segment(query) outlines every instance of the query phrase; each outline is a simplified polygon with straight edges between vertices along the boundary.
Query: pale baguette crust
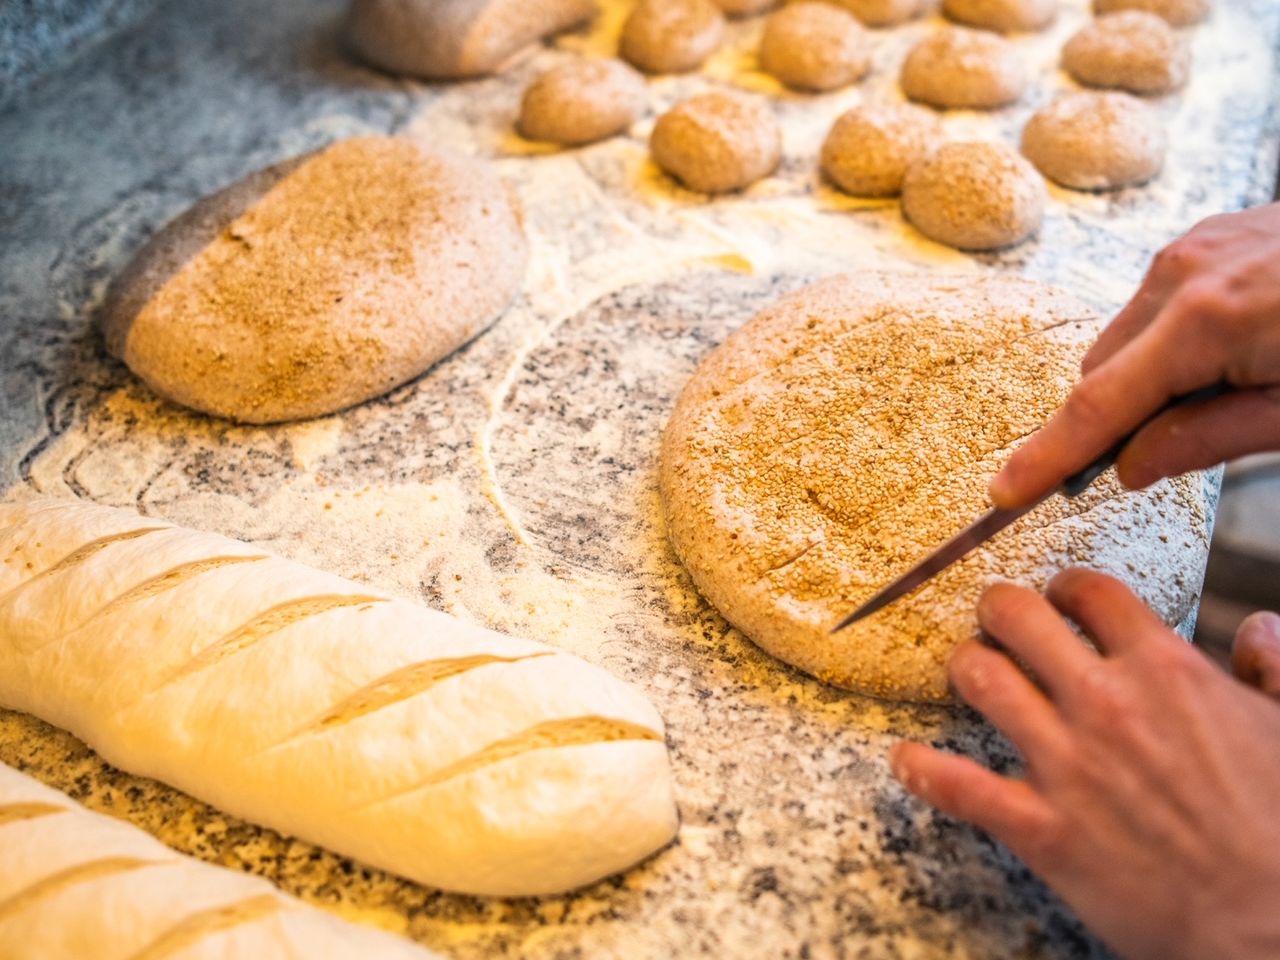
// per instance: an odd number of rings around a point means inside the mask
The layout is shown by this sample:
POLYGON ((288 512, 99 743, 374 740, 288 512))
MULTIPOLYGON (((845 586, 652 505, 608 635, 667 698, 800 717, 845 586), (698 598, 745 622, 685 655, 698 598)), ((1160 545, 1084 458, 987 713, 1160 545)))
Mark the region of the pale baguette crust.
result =
POLYGON ((338 960, 354 957, 393 960, 427 960, 438 955, 395 936, 353 925, 278 892, 267 881, 177 854, 141 830, 116 819, 88 811, 64 795, 0 763, 0 955, 9 960, 133 960, 162 956, 167 960, 227 960, 231 958, 338 960))
POLYGON ((511 638, 215 535, 187 530, 130 512, 69 501, 0 505, 0 703, 68 729, 121 769, 162 780, 237 816, 306 839, 431 886, 484 895, 534 895, 569 890, 626 868, 670 841, 678 821, 661 719, 641 694, 606 672, 542 644, 511 638))

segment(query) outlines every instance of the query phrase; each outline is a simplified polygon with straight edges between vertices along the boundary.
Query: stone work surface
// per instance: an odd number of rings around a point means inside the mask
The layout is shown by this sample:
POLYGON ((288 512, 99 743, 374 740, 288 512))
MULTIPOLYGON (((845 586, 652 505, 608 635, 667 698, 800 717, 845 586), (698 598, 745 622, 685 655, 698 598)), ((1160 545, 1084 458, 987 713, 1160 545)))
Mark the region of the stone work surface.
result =
MULTIPOLYGON (((595 25, 535 54, 502 77, 443 87, 388 79, 349 61, 338 39, 338 3, 204 4, 180 0, 45 83, 22 112, 0 117, 0 225, 0 486, 6 497, 71 496, 122 505, 244 539, 485 624, 566 647, 638 684, 666 716, 683 820, 679 842, 633 871, 565 897, 492 902, 432 892, 230 818, 163 786, 109 769, 74 739, 26 716, 0 711, 0 758, 98 808, 132 820, 184 852, 257 872, 316 904, 414 937, 455 957, 1106 957, 1106 952, 1026 869, 984 835, 923 809, 889 778, 884 752, 899 736, 919 737, 1013 771, 1014 752, 971 712, 883 704, 830 689, 770 659, 729 627, 696 594, 667 547, 656 496, 656 441, 677 392, 702 355, 767 302, 813 277, 840 270, 1014 271, 1068 287, 1103 311, 1114 309, 1138 281, 1153 250, 1205 215, 1267 198, 1275 169, 1274 48, 1280 9, 1266 2, 1228 2, 1195 36, 1195 77, 1185 93, 1156 104, 1172 131, 1170 166, 1152 186, 1102 196, 1053 189, 1039 238, 1005 253, 968 257, 927 242, 905 224, 895 203, 850 201, 819 181, 815 153, 832 120, 860 98, 896 97, 896 69, 911 41, 938 27, 936 17, 875 34, 874 74, 861 86, 813 98, 786 93, 753 67, 759 20, 733 24, 729 44, 699 75, 650 81, 651 114, 627 136, 577 151, 551 152, 512 133, 522 87, 536 72, 578 51, 610 51, 624 10, 611 1, 595 25), (105 355, 91 321, 107 281, 154 230, 198 197, 251 170, 346 135, 389 130, 495 161, 522 201, 534 256, 524 294, 492 329, 409 385, 336 417, 269 428, 235 427, 162 403, 105 355), (688 93, 730 85, 773 95, 787 142, 783 168, 745 193, 709 202, 665 180, 648 161, 644 143, 654 114, 688 93)), ((1061 43, 1088 15, 1072 0, 1051 32, 1015 40, 1039 78, 1024 102, 993 115, 949 114, 948 134, 1013 140, 1032 110, 1069 83, 1053 68, 1061 43)))

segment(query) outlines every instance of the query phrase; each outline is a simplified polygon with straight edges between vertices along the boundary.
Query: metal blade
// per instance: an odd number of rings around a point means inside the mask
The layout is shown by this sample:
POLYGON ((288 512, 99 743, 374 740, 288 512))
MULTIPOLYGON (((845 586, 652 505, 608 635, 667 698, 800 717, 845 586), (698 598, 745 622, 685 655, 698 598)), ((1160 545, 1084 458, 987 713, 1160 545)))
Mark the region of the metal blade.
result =
POLYGON ((1037 505, 1039 501, 1014 509, 994 508, 880 591, 842 620, 831 632, 834 633, 872 614, 913 590, 947 567, 956 562, 1037 505))

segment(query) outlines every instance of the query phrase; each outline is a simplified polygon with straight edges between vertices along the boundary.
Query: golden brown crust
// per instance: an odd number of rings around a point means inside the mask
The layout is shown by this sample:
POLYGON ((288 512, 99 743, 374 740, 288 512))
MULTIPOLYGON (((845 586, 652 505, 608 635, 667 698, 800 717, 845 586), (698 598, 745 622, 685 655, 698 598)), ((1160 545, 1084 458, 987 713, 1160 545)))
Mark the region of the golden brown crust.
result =
POLYGON ((1091 563, 1120 574, 1170 622, 1179 622, 1191 608, 1207 543, 1206 518, 1196 476, 1138 493, 1123 493, 1109 478, 1074 501, 1055 498, 915 594, 836 635, 828 633, 835 621, 986 508, 986 480, 1016 445, 1057 407, 1078 375, 1078 361, 1099 327, 1091 312, 1068 294, 1020 278, 871 275, 830 277, 768 307, 705 358, 683 391, 663 436, 660 483, 671 542, 701 592, 725 617, 768 652, 830 683, 875 696, 917 700, 946 700, 945 662, 956 643, 977 633, 972 610, 985 583, 1009 577, 1037 586, 1068 563, 1091 563))

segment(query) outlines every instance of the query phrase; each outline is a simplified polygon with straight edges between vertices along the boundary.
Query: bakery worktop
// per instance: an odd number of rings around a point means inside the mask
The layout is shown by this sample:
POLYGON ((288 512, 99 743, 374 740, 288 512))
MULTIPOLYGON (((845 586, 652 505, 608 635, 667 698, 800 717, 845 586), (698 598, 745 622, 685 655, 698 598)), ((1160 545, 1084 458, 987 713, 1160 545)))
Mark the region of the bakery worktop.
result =
MULTIPOLYGON (((886 705, 830 689, 762 654, 699 599, 666 545, 656 494, 656 441, 677 392, 704 353, 762 305, 811 277, 845 269, 1010 270, 1066 286, 1105 311, 1124 300, 1154 249, 1205 215, 1268 197, 1275 166, 1274 57, 1280 6, 1230 2, 1194 34, 1196 64, 1188 91, 1159 105, 1172 133, 1169 169, 1151 186, 1106 196, 1053 190, 1040 238, 999 256, 967 257, 922 240, 902 222, 896 204, 850 201, 818 183, 812 158, 832 119, 861 96, 888 98, 907 43, 937 26, 931 19, 876 34, 875 74, 862 86, 816 98, 781 94, 748 58, 759 21, 734 25, 731 44, 699 75, 651 82, 655 109, 706 86, 733 83, 776 95, 788 153, 780 172, 742 195, 713 202, 673 187, 646 160, 647 119, 629 136, 579 151, 547 152, 510 133, 522 85, 564 52, 547 49, 501 78, 435 87, 387 79, 349 62, 337 40, 340 3, 172 2, 45 84, 21 113, 0 114, 0 394, 0 485, 12 499, 41 494, 120 504, 250 541, 487 625, 564 647, 638 685, 666 717, 683 823, 678 842, 638 868, 570 896, 490 902, 433 892, 227 817, 168 788, 109 769, 73 738, 27 716, 0 711, 0 758, 88 804, 130 819, 180 850, 259 873, 314 904, 409 935, 452 956, 1089 957, 1106 955, 1059 901, 987 837, 922 808, 890 779, 884 752, 900 736, 922 737, 1009 770, 1016 760, 1005 742, 970 712, 886 705), (522 199, 534 256, 523 296, 494 327, 413 383, 342 415, 272 428, 233 427, 160 402, 106 355, 89 321, 109 279, 152 232, 196 198, 253 169, 353 133, 389 130, 494 160, 522 199)), ((1051 69, 1061 43, 1087 16, 1074 0, 1050 33, 1017 40, 1039 75, 1024 104, 990 115, 948 115, 950 134, 1013 138, 1031 110, 1067 82, 1051 69)), ((611 2, 595 28, 560 40, 563 49, 607 51, 621 11, 611 2)))

